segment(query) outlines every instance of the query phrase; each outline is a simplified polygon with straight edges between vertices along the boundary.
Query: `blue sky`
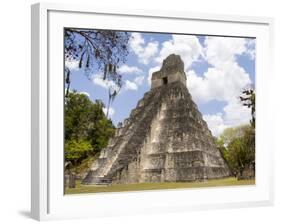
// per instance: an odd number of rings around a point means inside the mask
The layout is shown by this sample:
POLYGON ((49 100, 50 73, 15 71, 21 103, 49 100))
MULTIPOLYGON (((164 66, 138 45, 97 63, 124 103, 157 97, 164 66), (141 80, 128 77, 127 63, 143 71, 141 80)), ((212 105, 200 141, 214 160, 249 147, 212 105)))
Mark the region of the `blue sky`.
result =
MULTIPOLYGON (((141 33, 135 32, 130 34, 131 36, 129 44, 130 52, 128 56, 126 64, 120 66, 118 70, 122 75, 123 83, 122 89, 111 106, 109 114, 115 125, 129 116, 131 110, 134 109, 138 101, 143 97, 144 93, 150 90, 150 79, 152 72, 159 70, 163 60, 170 54, 174 53, 180 55, 185 65, 185 70, 187 77, 187 86, 194 100, 207 123, 213 134, 217 136, 226 128, 250 122, 250 111, 239 103, 238 97, 244 87, 255 86, 255 39, 226 37, 186 35, 179 35, 152 33, 141 33)), ((85 75, 83 70, 79 70, 77 61, 66 61, 66 66, 71 69, 71 88, 88 95, 92 101, 100 98, 106 106, 108 102, 108 87, 111 83, 103 81, 99 71, 93 71, 89 80, 85 75)))

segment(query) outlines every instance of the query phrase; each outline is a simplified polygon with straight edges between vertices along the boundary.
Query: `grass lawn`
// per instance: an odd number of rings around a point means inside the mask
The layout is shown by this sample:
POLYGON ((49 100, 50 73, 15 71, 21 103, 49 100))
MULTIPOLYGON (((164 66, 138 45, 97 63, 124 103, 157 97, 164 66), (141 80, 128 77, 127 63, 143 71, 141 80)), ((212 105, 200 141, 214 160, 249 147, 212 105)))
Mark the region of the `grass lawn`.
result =
POLYGON ((212 180, 209 180, 205 182, 175 182, 153 183, 148 183, 126 184, 118 184, 105 186, 89 185, 81 185, 80 181, 77 181, 76 188, 71 189, 67 188, 65 193, 68 194, 90 193, 113 192, 131 191, 150 190, 169 189, 188 188, 211 187, 224 186, 255 185, 255 179, 247 180, 238 180, 233 177, 228 178, 212 180))

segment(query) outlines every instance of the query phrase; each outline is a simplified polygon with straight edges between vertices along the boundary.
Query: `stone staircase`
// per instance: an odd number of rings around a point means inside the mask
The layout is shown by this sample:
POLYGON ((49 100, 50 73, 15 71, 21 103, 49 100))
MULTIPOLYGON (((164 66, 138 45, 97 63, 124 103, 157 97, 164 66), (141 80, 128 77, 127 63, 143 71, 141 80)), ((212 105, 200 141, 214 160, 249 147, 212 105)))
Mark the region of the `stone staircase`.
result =
POLYGON ((154 110, 161 105, 160 101, 158 100, 163 92, 155 90, 146 93, 143 98, 139 101, 136 108, 131 111, 129 118, 124 120, 124 126, 117 131, 113 139, 114 142, 106 148, 101 151, 101 155, 94 163, 84 179, 83 178, 82 184, 107 184, 111 183, 111 179, 115 172, 127 166, 128 162, 135 158, 137 154, 138 149, 144 139, 139 136, 145 136, 146 131, 150 129, 150 124, 153 118, 154 110))

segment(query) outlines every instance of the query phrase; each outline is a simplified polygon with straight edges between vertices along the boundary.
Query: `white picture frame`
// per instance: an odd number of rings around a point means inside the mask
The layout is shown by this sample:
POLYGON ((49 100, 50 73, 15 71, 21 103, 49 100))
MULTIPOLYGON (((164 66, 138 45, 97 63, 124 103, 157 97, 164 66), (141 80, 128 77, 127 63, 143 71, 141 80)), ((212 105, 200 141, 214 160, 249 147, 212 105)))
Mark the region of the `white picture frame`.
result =
POLYGON ((270 138, 270 103, 267 99, 271 93, 271 78, 273 74, 271 60, 273 56, 273 19, 269 18, 208 14, 184 12, 149 11, 139 10, 113 9, 101 9, 91 6, 39 3, 32 6, 32 129, 31 208, 32 218, 39 220, 109 216, 161 212, 178 212, 195 209, 242 207, 268 205, 273 205, 273 147, 270 138), (63 82, 63 30, 66 26, 71 27, 119 29, 123 30, 177 32, 183 33, 257 37, 256 76, 257 101, 256 108, 257 119, 256 130, 256 186, 225 187, 196 189, 165 190, 134 192, 90 194, 86 195, 64 196, 63 191, 63 98, 64 91, 63 82))

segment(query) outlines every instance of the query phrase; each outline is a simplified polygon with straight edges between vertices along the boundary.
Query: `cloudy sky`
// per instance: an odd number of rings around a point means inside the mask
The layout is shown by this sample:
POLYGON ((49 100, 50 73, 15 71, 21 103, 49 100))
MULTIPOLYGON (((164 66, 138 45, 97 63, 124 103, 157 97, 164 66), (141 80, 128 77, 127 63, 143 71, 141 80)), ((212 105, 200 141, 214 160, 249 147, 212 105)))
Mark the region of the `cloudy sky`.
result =
MULTIPOLYGON (((151 74, 160 69, 162 62, 167 56, 173 53, 180 55, 185 65, 185 70, 187 77, 187 86, 194 100, 213 134, 217 137, 226 128, 250 122, 250 110, 242 106, 238 98, 243 88, 255 85, 255 39, 210 36, 180 35, 149 33, 129 33, 132 37, 130 40, 130 52, 126 64, 122 65, 118 70, 122 75, 123 79, 123 85, 121 90, 109 110, 109 115, 112 120, 116 124, 129 116, 130 112, 136 105, 138 100, 142 98, 145 92, 149 91, 151 74)), ((97 71, 91 75, 91 80, 87 79, 83 72, 77 69, 78 63, 66 61, 66 66, 70 68, 72 72, 71 77, 71 88, 88 95, 91 100, 100 99, 107 105, 108 99, 108 86, 112 83, 103 81, 101 74, 97 71)))

